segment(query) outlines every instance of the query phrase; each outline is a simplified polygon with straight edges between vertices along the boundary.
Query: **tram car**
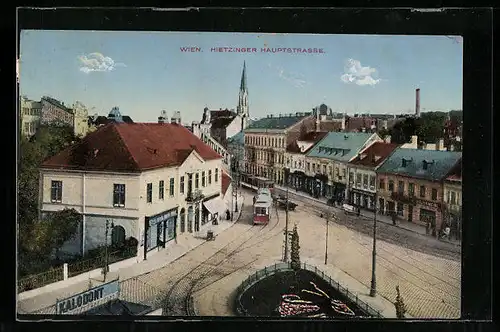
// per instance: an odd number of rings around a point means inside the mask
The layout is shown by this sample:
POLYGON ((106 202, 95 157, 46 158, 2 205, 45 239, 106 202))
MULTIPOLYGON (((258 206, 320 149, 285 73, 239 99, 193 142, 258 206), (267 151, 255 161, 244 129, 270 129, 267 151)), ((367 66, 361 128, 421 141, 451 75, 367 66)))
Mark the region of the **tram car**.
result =
POLYGON ((254 197, 253 214, 253 225, 260 224, 265 224, 269 223, 270 219, 272 204, 272 196, 267 192, 264 191, 259 193, 254 197))

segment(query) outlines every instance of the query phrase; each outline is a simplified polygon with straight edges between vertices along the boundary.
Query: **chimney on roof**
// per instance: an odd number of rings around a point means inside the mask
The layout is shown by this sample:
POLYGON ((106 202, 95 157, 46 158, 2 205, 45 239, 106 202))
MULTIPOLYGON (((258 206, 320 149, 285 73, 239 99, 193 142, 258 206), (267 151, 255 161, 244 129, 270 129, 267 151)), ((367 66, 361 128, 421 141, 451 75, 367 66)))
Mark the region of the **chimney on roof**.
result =
POLYGON ((160 116, 158 118, 158 123, 161 124, 162 124, 168 121, 167 117, 166 112, 165 110, 162 110, 160 116))
POLYGON ((391 142, 391 135, 387 135, 384 139, 384 142, 388 144, 392 143, 391 142))
POLYGON ((348 139, 348 135, 344 135, 344 139, 347 140, 348 139))
POLYGON ((416 102, 415 115, 418 119, 420 116, 420 88, 417 88, 416 91, 416 102))

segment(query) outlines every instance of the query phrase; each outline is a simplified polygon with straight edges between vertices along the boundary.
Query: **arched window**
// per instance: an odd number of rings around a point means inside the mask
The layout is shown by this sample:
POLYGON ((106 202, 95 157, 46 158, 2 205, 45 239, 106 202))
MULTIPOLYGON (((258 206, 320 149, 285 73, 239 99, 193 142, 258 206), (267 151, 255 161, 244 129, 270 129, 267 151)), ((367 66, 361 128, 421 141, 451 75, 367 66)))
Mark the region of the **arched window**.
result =
POLYGON ((111 237, 111 241, 112 245, 117 245, 121 244, 125 242, 125 231, 123 227, 118 225, 112 228, 111 237))
POLYGON ((185 210, 183 207, 180 212, 180 232, 183 233, 185 232, 185 210))

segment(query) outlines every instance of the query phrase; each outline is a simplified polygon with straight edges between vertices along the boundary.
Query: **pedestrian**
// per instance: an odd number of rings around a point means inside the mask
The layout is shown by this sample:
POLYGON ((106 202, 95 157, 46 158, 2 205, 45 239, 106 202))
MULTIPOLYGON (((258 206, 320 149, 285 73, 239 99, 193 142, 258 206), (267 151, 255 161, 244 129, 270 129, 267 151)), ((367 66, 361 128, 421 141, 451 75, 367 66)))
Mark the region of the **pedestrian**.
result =
POLYGON ((360 214, 360 207, 358 207, 357 210, 357 215, 359 218, 360 214))
POLYGON ((392 221, 394 226, 396 226, 396 213, 394 212, 392 212, 392 221))
POLYGON ((426 235, 429 235, 430 231, 430 222, 428 221, 426 221, 426 235))

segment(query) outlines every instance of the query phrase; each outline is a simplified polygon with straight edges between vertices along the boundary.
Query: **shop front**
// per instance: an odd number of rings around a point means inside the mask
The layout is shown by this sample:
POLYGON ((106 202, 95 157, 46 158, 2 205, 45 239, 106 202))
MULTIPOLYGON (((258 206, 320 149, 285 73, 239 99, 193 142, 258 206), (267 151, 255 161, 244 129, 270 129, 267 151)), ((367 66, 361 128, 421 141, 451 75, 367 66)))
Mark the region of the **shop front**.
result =
POLYGON ((416 210, 419 211, 419 217, 420 223, 426 225, 427 234, 431 233, 435 237, 441 226, 442 220, 442 216, 441 207, 438 202, 433 202, 417 199, 416 202, 416 210))
POLYGON ((224 202, 220 197, 220 195, 216 194, 218 195, 213 195, 209 197, 203 201, 203 220, 202 225, 205 225, 207 223, 213 224, 217 224, 219 219, 224 213, 227 209, 224 202))
POLYGON ((317 198, 326 196, 328 191, 329 191, 327 187, 328 185, 328 177, 324 174, 316 174, 314 178, 315 180, 315 184, 313 188, 313 196, 317 198))
POLYGON ((290 186, 296 190, 298 190, 305 191, 306 185, 305 181, 306 177, 304 173, 300 171, 295 171, 290 174, 289 181, 289 186, 290 186))
POLYGON ((332 198, 339 203, 344 201, 345 199, 345 194, 346 186, 344 183, 334 182, 333 181, 331 188, 331 198, 332 198))
POLYGON ((145 237, 144 242, 146 245, 146 250, 144 250, 144 259, 146 260, 148 252, 156 248, 165 248, 166 243, 176 238, 177 207, 152 216, 145 217, 145 230, 144 235, 145 237))
POLYGON ((375 193, 373 193, 353 188, 351 188, 349 192, 349 204, 365 209, 369 210, 373 210, 375 207, 375 193))

